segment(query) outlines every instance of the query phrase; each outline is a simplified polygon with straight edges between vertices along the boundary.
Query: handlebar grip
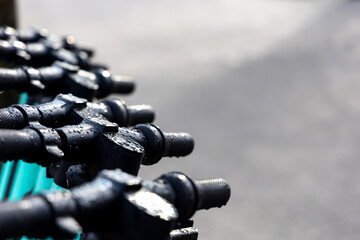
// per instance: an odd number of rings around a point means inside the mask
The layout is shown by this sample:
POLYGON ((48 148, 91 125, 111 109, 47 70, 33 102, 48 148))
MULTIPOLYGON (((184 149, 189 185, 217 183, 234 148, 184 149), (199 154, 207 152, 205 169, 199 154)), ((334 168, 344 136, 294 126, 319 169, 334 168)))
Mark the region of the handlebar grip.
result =
POLYGON ((111 93, 121 93, 126 94, 124 93, 129 93, 133 92, 135 88, 135 84, 131 77, 127 76, 114 75, 116 76, 112 76, 111 93))
POLYGON ((15 56, 16 50, 14 46, 7 41, 1 40, 0 41, 0 57, 3 58, 14 58, 15 56))
POLYGON ((36 131, 32 129, 12 130, 4 129, 0 129, 0 160, 17 160, 23 158, 30 158, 35 157, 38 155, 42 148, 41 140, 40 136, 36 131))
POLYGON ((142 123, 148 123, 153 122, 155 117, 155 113, 153 109, 150 105, 132 105, 127 107, 128 113, 128 125, 131 126, 136 125, 142 123))
POLYGON ((188 227, 186 228, 176 229, 171 231, 169 236, 169 240, 184 240, 182 239, 194 240, 198 239, 199 232, 198 229, 192 227, 188 227))
POLYGON ((174 156, 178 157, 181 156, 185 156, 189 154, 193 151, 194 147, 194 141, 190 134, 186 133, 165 133, 164 131, 163 136, 164 134, 165 144, 165 152, 164 156, 168 156, 170 157, 174 156))
POLYGON ((22 114, 20 110, 14 107, 10 107, 6 108, 0 109, 0 128, 5 129, 3 128, 14 129, 20 129, 25 127, 26 125, 23 114, 22 114))
POLYGON ((230 197, 231 193, 230 187, 227 182, 223 179, 217 178, 219 179, 213 179, 195 180, 194 182, 198 197, 198 202, 197 209, 208 209, 214 207, 220 207, 226 204, 228 201, 230 197))
POLYGON ((95 51, 92 49, 85 47, 79 47, 77 41, 75 37, 71 35, 70 35, 63 37, 61 40, 63 48, 70 50, 74 52, 79 52, 84 53, 88 56, 86 57, 93 57, 95 51))
MULTIPOLYGON (((123 127, 131 126, 142 123, 149 123, 153 121, 155 117, 155 113, 152 107, 148 105, 137 105, 127 106, 123 100, 116 98, 111 99, 107 99, 101 102, 106 106, 105 112, 101 108, 97 108, 97 111, 100 111, 102 115, 104 115, 109 121, 117 123, 120 126, 125 126, 123 127)), ((89 106, 90 105, 96 108, 96 105, 92 105, 90 102, 89 106)))
POLYGON ((54 87, 56 86, 57 87, 56 91, 58 92, 59 90, 58 88, 61 88, 63 78, 64 79, 65 78, 68 71, 61 67, 55 65, 51 66, 38 68, 40 76, 41 74, 42 82, 44 83, 47 88, 54 87))
POLYGON ((191 153, 194 147, 194 141, 190 134, 184 133, 169 133, 163 132, 160 128, 155 125, 151 124, 138 124, 132 129, 139 131, 143 137, 136 139, 145 149, 145 155, 142 160, 142 164, 149 165, 157 163, 163 156, 174 157, 178 157, 185 156, 191 153))
POLYGON ((125 76, 116 75, 112 75, 109 71, 102 69, 96 69, 92 72, 96 74, 96 75, 98 79, 99 89, 96 96, 98 98, 102 98, 112 93, 120 93, 125 94, 133 92, 135 88, 135 84, 131 77, 125 76))
POLYGON ((18 202, 8 202, 0 204, 0 239, 3 239, 12 237, 20 237, 24 235, 40 237, 46 237, 46 231, 49 231, 49 227, 51 226, 52 214, 51 209, 47 202, 41 197, 33 197, 26 199, 24 199, 18 202))
POLYGON ((169 200, 177 209, 179 213, 179 219, 182 220, 190 218, 197 210, 223 206, 227 203, 230 197, 230 187, 224 179, 218 179, 194 180, 185 174, 178 172, 170 172, 160 176, 157 180, 158 182, 162 183, 165 188, 169 189, 172 194, 172 197, 166 196, 161 188, 152 189, 156 192, 169 200))
POLYGON ((2 90, 6 90, 17 89, 15 90, 24 89, 26 86, 28 81, 28 77, 25 71, 21 68, 13 69, 0 68, 0 89, 2 90))
MULTIPOLYGON (((33 42, 35 43, 30 43, 26 44, 26 52, 31 56, 31 60, 33 61, 36 60, 43 59, 43 60, 49 57, 50 52, 50 48, 49 48, 42 43, 41 43, 33 42)), ((41 65, 43 65, 42 63, 41 65)))
POLYGON ((28 28, 24 29, 18 29, 16 34, 16 38, 21 41, 25 43, 30 42, 35 42, 39 40, 44 37, 42 33, 42 32, 37 29, 31 28, 28 28))

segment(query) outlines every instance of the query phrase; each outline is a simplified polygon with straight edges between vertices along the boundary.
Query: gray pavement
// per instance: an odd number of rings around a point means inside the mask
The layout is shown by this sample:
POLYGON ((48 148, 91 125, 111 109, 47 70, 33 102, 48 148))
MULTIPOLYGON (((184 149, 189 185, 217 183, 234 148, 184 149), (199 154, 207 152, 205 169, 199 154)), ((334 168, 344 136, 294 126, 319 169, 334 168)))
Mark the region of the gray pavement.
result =
POLYGON ((200 239, 288 240, 349 239, 358 239, 360 235, 360 147, 360 70, 360 1, 277 1, 273 0, 211 1, 141 1, 133 2, 109 0, 102 1, 86 0, 70 1, 20 0, 19 5, 20 26, 40 26, 58 34, 74 34, 80 41, 96 48, 98 60, 109 64, 114 73, 130 74, 136 78, 138 86, 135 94, 124 98, 129 103, 144 103, 153 105, 157 114, 156 123, 165 130, 190 132, 196 140, 195 152, 186 158, 163 159, 159 164, 141 169, 140 176, 151 179, 166 171, 175 170, 184 171, 197 178, 222 177, 228 180, 232 188, 232 196, 227 207, 200 212, 195 216, 195 222, 200 231, 200 239))

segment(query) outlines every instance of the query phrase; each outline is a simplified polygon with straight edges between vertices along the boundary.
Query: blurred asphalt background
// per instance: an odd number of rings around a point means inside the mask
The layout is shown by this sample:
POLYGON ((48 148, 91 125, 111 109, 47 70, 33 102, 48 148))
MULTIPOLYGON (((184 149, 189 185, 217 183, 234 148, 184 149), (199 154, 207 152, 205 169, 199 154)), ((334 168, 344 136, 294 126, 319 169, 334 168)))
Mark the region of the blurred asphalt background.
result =
POLYGON ((156 124, 166 131, 185 131, 191 133, 196 141, 195 151, 187 158, 163 159, 159 164, 141 169, 140 176, 151 180, 165 171, 176 170, 183 171, 197 178, 222 177, 228 180, 232 188, 230 203, 224 208, 198 212, 194 225, 200 229, 200 240, 240 239, 245 240, 280 240, 359 239, 360 235, 360 31, 360 1, 231 0, 179 1, 155 0, 151 1, 87 0, 34 0, 30 1, 18 0, 20 27, 36 26, 46 28, 55 34, 74 34, 82 44, 94 47, 97 51, 96 59, 109 65, 113 73, 132 75, 137 81, 136 93, 124 99, 131 104, 144 103, 153 105, 157 114, 156 124))

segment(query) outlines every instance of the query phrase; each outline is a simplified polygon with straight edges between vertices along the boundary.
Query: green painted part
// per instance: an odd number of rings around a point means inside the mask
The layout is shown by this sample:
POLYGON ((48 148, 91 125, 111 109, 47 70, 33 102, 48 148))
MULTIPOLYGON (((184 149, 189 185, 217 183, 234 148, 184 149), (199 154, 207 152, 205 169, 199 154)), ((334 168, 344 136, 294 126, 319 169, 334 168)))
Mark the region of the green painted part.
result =
POLYGON ((23 104, 27 103, 28 98, 28 94, 26 93, 22 93, 20 96, 19 100, 19 104, 23 104))
POLYGON ((0 200, 3 199, 6 191, 7 185, 8 187, 8 182, 11 172, 12 167, 14 162, 12 160, 11 162, 7 162, 3 164, 1 172, 0 187, 0 200))
POLYGON ((53 182, 50 189, 53 190, 59 190, 57 189, 65 190, 65 189, 59 186, 53 182))
POLYGON ((36 183, 35 182, 38 176, 38 175, 40 168, 39 166, 33 163, 28 163, 21 161, 19 161, 15 174, 14 178, 13 183, 9 197, 10 201, 14 200, 18 200, 20 199, 26 194, 30 192, 34 189, 36 183))
POLYGON ((37 193, 41 192, 41 191, 46 189, 50 189, 53 183, 53 179, 49 178, 46 177, 46 168, 44 167, 40 167, 38 175, 33 193, 37 193))

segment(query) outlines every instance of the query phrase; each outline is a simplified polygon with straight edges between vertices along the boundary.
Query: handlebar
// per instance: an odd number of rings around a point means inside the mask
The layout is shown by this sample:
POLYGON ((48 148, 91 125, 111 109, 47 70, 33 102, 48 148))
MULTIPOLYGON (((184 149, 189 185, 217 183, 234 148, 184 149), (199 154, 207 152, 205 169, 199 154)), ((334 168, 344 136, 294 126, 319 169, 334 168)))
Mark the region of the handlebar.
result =
MULTIPOLYGON (((115 124, 108 121, 103 117, 93 118, 96 114, 88 119, 84 119, 79 125, 70 125, 54 129, 45 127, 37 122, 32 123, 29 127, 20 130, 10 129, 4 129, 0 130, 0 160, 2 161, 23 159, 28 162, 33 162, 45 166, 49 166, 62 161, 66 161, 75 164, 85 163, 90 175, 94 177, 101 169, 111 169, 120 168, 124 171, 137 176, 140 164, 148 165, 155 164, 164 156, 174 156, 178 157, 187 155, 191 153, 194 146, 194 142, 190 135, 185 133, 177 134, 171 134, 171 138, 176 140, 169 141, 168 134, 160 130, 157 126, 150 124, 141 124, 137 125, 132 129, 120 128, 115 124), (183 149, 183 145, 189 146, 183 149), (186 144, 178 144, 184 142, 186 144)), ((55 182, 61 186, 66 187, 76 185, 68 182, 65 186, 66 178, 66 168, 65 172, 61 171, 54 175, 55 182)), ((91 116, 91 111, 84 113, 91 116)))
MULTIPOLYGON (((197 210, 219 207, 226 205, 230 197, 231 191, 227 182, 223 179, 218 178, 214 179, 194 180, 188 176, 180 172, 170 172, 160 176, 154 181, 156 182, 154 191, 165 198, 173 204, 174 204, 179 213, 179 220, 183 221, 190 218, 197 210), (158 184, 163 185, 164 188, 171 186, 173 192, 177 193, 177 198, 173 199, 171 195, 166 195, 166 191, 160 188, 158 184)), ((152 189, 154 188, 150 183, 149 188, 152 189)))
POLYGON ((0 109, 0 128, 20 129, 30 125, 32 121, 37 121, 41 124, 48 127, 56 127, 67 124, 74 123, 73 118, 77 115, 74 111, 86 109, 102 114, 105 117, 111 122, 115 122, 122 127, 132 126, 141 123, 153 122, 155 114, 151 106, 147 105, 137 105, 127 106, 123 100, 116 98, 108 99, 98 103, 87 102, 85 99, 78 98, 69 94, 65 95, 60 93, 53 101, 35 106, 33 106, 22 104, 13 105, 9 107, 0 109))
POLYGON ((55 229, 52 225, 53 218, 53 214, 52 210, 47 202, 41 197, 33 197, 31 198, 22 200, 18 202, 0 203, 0 211, 3 215, 0 218, 0 223, 1 229, 0 237, 3 239, 10 237, 15 237, 25 235, 34 236, 38 238, 44 238, 49 235, 52 231, 49 229, 55 229), (49 232, 46 231, 50 230, 49 232))
POLYGON ((1 159, 6 160, 15 160, 19 159, 23 157, 32 158, 38 156, 41 151, 42 147, 42 141, 40 136, 38 132, 32 129, 26 129, 22 130, 0 130, 0 145, 1 159))
POLYGON ((133 92, 135 88, 135 84, 131 77, 127 76, 113 75, 107 70, 101 69, 97 69, 93 71, 92 72, 98 77, 99 81, 99 89, 102 89, 101 90, 97 92, 96 97, 99 98, 103 98, 110 94, 115 93, 119 93, 126 94, 131 93, 133 92))
POLYGON ((19 129, 23 128, 27 125, 25 121, 24 117, 22 113, 19 109, 13 107, 10 107, 6 108, 0 109, 0 128, 5 129, 5 128, 14 129, 19 129))
POLYGON ((95 97, 102 98, 113 93, 118 93, 127 94, 132 92, 135 88, 135 84, 129 77, 113 75, 108 70, 97 70, 94 72, 89 72, 84 70, 80 70, 76 67, 68 64, 58 62, 51 66, 38 68, 20 67, 21 68, 12 69, 0 68, 0 90, 13 90, 21 92, 38 93, 42 93, 46 95, 56 96, 59 92, 64 93, 71 93, 77 96, 90 100, 95 97))
POLYGON ((35 42, 46 36, 46 31, 40 29, 40 30, 32 28, 21 29, 17 30, 9 26, 3 27, 0 26, 0 39, 3 40, 8 40, 12 38, 18 39, 19 40, 23 42, 35 42))
POLYGON ((201 206, 200 202, 208 202, 206 208, 220 207, 226 204, 230 196, 230 188, 224 179, 206 180, 202 182, 197 182, 186 175, 178 172, 165 174, 154 181, 146 181, 117 170, 103 170, 94 181, 75 188, 67 192, 44 193, 28 197, 18 202, 6 203, 0 203, 0 237, 5 238, 26 235, 30 237, 38 237, 51 236, 57 238, 71 235, 77 232, 71 224, 64 224, 65 220, 73 224, 78 223, 85 232, 107 232, 119 234, 124 239, 130 236, 134 239, 153 239, 166 240, 175 223, 183 221, 192 216, 201 206), (222 182, 218 185, 207 184, 210 182, 222 182), (199 188, 208 190, 199 192, 199 188), (193 206, 197 206, 194 210, 193 206))
POLYGON ((78 47, 75 38, 72 36, 68 36, 62 37, 50 34, 44 29, 32 29, 34 28, 16 30, 16 29, 9 27, 0 27, 0 57, 5 61, 19 65, 23 64, 35 67, 42 66, 48 66, 57 61, 64 61, 71 64, 77 65, 84 69, 91 69, 92 67, 90 60, 93 54, 93 50, 85 48, 78 47))

